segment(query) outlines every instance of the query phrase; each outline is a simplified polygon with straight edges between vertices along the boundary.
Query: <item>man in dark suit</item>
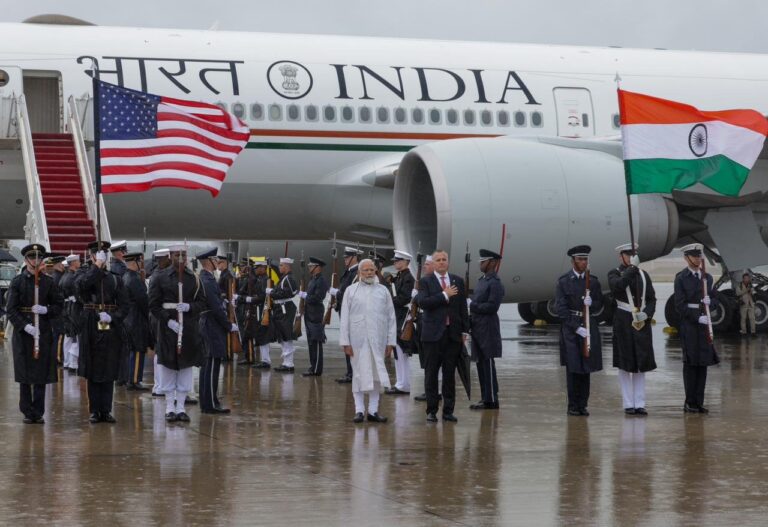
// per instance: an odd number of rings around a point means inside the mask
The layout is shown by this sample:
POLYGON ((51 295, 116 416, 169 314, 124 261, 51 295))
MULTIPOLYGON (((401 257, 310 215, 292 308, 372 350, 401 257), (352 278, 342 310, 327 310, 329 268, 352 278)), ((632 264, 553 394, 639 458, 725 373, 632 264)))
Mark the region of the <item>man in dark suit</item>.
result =
POLYGON ((448 255, 445 251, 438 250, 433 253, 434 273, 421 278, 419 282, 419 290, 416 300, 423 312, 420 322, 421 326, 421 340, 425 355, 425 390, 427 398, 427 422, 435 422, 439 403, 438 390, 438 372, 442 366, 443 374, 442 392, 443 400, 443 420, 456 423, 457 419, 453 414, 455 403, 455 368, 461 352, 463 343, 469 330, 469 319, 467 307, 465 284, 459 276, 448 273, 449 262, 448 255))

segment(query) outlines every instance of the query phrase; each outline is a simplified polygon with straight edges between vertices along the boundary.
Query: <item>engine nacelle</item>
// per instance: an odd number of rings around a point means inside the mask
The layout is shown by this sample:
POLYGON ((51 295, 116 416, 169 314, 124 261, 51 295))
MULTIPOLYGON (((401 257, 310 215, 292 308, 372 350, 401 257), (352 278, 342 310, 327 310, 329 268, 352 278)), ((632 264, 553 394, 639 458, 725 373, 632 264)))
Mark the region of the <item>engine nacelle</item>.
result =
MULTIPOLYGON (((479 248, 498 250, 501 242, 502 225, 506 224, 506 238, 500 275, 506 287, 506 301, 519 302, 553 298, 555 279, 571 266, 566 249, 583 242, 592 246, 591 269, 605 284, 607 271, 618 263, 614 248, 628 241, 629 233, 623 160, 602 151, 551 144, 535 140, 504 138, 492 139, 457 139, 426 144, 411 150, 402 160, 395 180, 393 225, 396 246, 415 253, 420 243, 422 254, 439 247, 449 252, 453 261, 452 271, 463 274, 462 257, 468 240, 474 262, 479 248)), ((677 241, 678 217, 675 204, 659 195, 631 196, 636 237, 642 260, 651 260, 669 252, 677 241)), ((478 276, 477 263, 472 263, 471 276, 478 276)))

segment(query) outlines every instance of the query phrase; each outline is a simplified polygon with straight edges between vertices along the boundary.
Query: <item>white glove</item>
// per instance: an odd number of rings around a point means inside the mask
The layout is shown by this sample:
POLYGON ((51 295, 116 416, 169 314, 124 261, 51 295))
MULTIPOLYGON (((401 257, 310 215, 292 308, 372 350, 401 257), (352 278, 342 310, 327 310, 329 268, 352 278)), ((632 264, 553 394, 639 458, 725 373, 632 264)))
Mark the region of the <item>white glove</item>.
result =
POLYGON ((307 297, 308 296, 306 291, 303 291, 299 292, 299 297, 302 299, 306 299, 307 297))
POLYGON ((472 302, 472 299, 471 298, 467 298, 466 300, 467 304, 468 309, 469 308, 472 302))
POLYGON ((709 317, 705 315, 701 315, 698 319, 699 324, 706 325, 710 324, 709 323, 709 317))
POLYGON ((239 296, 238 294, 233 294, 232 297, 232 302, 233 304, 237 303, 239 296))
POLYGON ((709 296, 704 296, 702 300, 702 303, 705 305, 709 306, 711 302, 711 300, 709 296))
POLYGON ((112 320, 111 316, 108 313, 104 312, 99 312, 99 318, 100 322, 105 323, 110 323, 112 320))
POLYGON ((590 306, 592 305, 592 300, 591 296, 585 296, 584 301, 583 300, 584 305, 589 307, 590 306))
POLYGON ((177 320, 169 319, 167 323, 168 327, 175 333, 178 334, 180 330, 180 325, 177 320))
POLYGON ((273 290, 273 288, 266 288, 265 292, 267 296, 271 295, 271 294, 273 290))
POLYGON ((589 337, 589 331, 585 328, 580 326, 576 329, 576 333, 583 338, 586 338, 588 335, 589 337))
POLYGON ((95 256, 96 261, 99 262, 106 262, 107 258, 106 252, 104 251, 98 251, 95 256))
POLYGON ((641 311, 634 314, 635 320, 639 321, 643 321, 647 320, 648 316, 645 312, 644 312, 641 311))
POLYGON ((411 296, 412 299, 416 297, 418 294, 418 289, 414 289, 416 288, 412 289, 411 296))
POLYGON ((179 303, 176 308, 178 312, 180 312, 184 313, 189 312, 191 306, 187 303, 179 303))
POLYGON ((34 338, 35 337, 39 336, 39 331, 34 325, 28 324, 24 326, 24 331, 34 338))
POLYGON ((239 328, 237 324, 233 323, 232 324, 230 330, 230 332, 239 332, 239 328))
POLYGON ((339 290, 336 288, 331 287, 329 290, 329 292, 332 296, 336 297, 338 294, 339 290))
POLYGON ((245 299, 245 303, 247 304, 251 304, 253 300, 254 299, 250 296, 246 296, 245 299))
POLYGON ((638 267, 640 263, 639 256, 635 254, 630 257, 630 265, 632 265, 636 267, 638 267))
POLYGON ((34 313, 39 315, 43 315, 47 314, 48 310, 49 309, 45 306, 39 305, 33 305, 31 309, 33 314, 34 313))

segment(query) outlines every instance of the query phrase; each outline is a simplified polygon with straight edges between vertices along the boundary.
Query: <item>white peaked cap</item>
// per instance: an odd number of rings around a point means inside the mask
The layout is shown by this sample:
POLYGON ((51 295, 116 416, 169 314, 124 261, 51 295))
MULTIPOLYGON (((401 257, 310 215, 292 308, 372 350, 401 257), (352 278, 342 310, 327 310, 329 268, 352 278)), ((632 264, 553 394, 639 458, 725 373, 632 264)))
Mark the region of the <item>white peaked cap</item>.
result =
POLYGON ((294 262, 295 261, 291 258, 280 258, 280 263, 283 264, 293 264, 294 262))
POLYGON ((691 243, 680 248, 683 253, 699 251, 700 253, 703 249, 703 245, 699 243, 691 243))
POLYGON ((70 254, 70 255, 66 257, 65 261, 68 263, 70 263, 74 261, 80 261, 80 256, 76 254, 70 254))
POLYGON ((113 251, 119 249, 127 249, 127 242, 126 240, 122 240, 112 244, 110 247, 110 251, 113 251))
MULTIPOLYGON (((620 245, 615 248, 615 251, 619 253, 628 251, 632 250, 632 244, 630 243, 626 243, 621 245, 620 245)), ((639 247, 639 246, 636 242, 634 245, 634 250, 637 251, 639 247)))
POLYGON ((156 250, 153 252, 153 256, 158 257, 165 257, 169 256, 170 252, 171 251, 167 248, 163 248, 165 249, 160 249, 156 250))
POLYGON ((425 262, 432 262, 433 260, 432 256, 431 255, 427 255, 425 259, 425 262))
POLYGON ((176 252, 186 252, 187 250, 187 245, 178 244, 176 245, 170 245, 167 250, 171 253, 176 252))
POLYGON ((412 255, 404 251, 395 250, 394 253, 394 260, 413 260, 412 255))

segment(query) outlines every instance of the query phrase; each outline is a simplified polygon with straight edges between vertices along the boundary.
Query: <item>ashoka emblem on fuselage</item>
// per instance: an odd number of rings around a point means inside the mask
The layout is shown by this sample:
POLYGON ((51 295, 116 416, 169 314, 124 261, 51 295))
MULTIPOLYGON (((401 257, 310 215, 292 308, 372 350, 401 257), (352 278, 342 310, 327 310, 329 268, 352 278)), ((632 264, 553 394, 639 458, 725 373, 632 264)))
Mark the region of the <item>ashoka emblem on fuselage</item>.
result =
POLYGON ((706 126, 703 124, 699 123, 692 128, 689 134, 689 148, 696 157, 702 157, 707 153, 708 143, 708 134, 706 126))

